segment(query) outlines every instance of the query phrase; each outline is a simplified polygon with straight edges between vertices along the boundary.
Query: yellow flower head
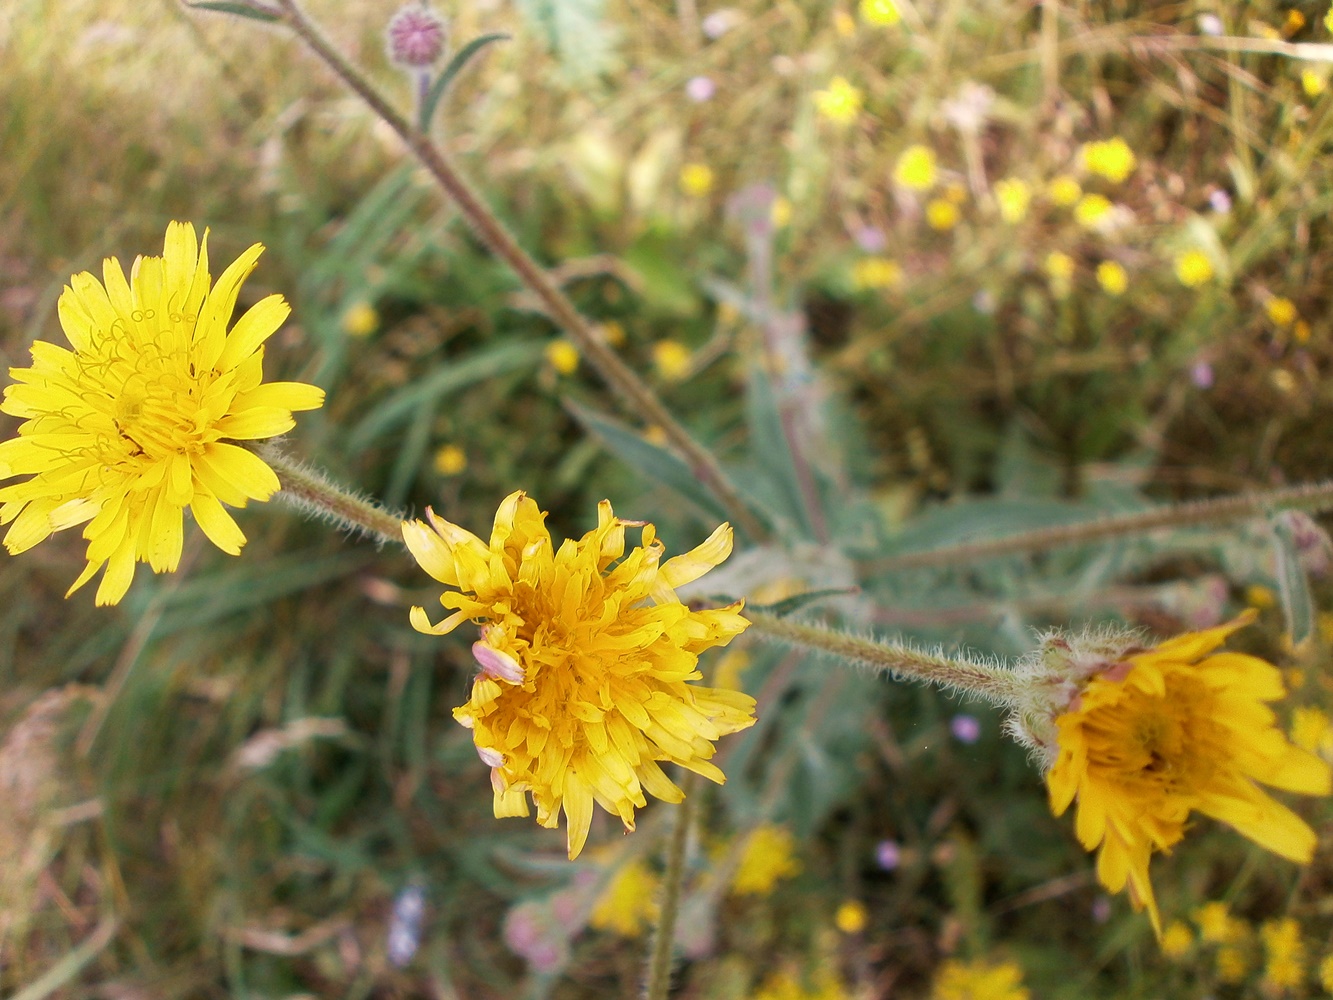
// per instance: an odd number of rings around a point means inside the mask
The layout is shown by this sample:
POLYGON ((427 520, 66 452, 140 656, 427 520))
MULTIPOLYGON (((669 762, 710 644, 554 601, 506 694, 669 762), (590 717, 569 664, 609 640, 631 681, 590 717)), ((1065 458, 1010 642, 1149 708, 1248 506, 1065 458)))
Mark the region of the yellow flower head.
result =
POLYGON ((1006 178, 995 183, 995 195, 1001 217, 1006 223, 1015 224, 1021 221, 1026 216, 1031 198, 1031 191, 1027 183, 1019 178, 1006 178))
POLYGON ((1072 290, 1072 281, 1076 268, 1076 263, 1072 257, 1060 251, 1054 251, 1047 255, 1043 264, 1052 292, 1058 298, 1066 298, 1072 290))
POLYGON ((868 911, 864 904, 856 900, 846 900, 836 910, 834 921, 837 928, 845 934, 857 934, 864 930, 868 921, 868 911))
POLYGON ((1333 954, 1329 954, 1320 963, 1318 971, 1320 982, 1323 988, 1326 993, 1333 994, 1333 954))
POLYGON ((669 381, 677 381, 684 377, 690 370, 692 354, 687 346, 675 339, 663 339, 653 344, 652 349, 653 364, 661 377, 669 381))
POLYGON ((1082 188, 1076 179, 1067 175, 1061 175, 1052 179, 1047 186, 1047 194, 1051 202, 1059 207, 1067 207, 1076 203, 1082 195, 1082 188))
POLYGON ((622 937, 631 938, 639 936, 647 927, 655 924, 658 918, 658 879, 643 861, 636 859, 623 865, 612 877, 598 898, 590 915, 589 922, 593 928, 612 932, 622 937))
POLYGON ((1187 925, 1179 921, 1173 921, 1168 924, 1163 932, 1161 946, 1164 955, 1173 959, 1181 958, 1188 954, 1193 946, 1194 940, 1193 934, 1187 925))
POLYGON ((731 883, 731 890, 738 895, 766 895, 772 892, 778 881, 796 875, 800 870, 800 864, 795 855, 795 840, 785 827, 767 825, 756 828, 747 839, 739 865, 731 883))
POLYGON ((1290 299, 1285 297, 1276 296, 1268 299, 1265 305, 1265 311, 1269 319, 1274 325, 1284 328, 1291 325, 1297 318, 1299 314, 1295 305, 1290 299))
POLYGON ((364 338, 375 332, 379 325, 379 317, 378 313, 372 304, 364 300, 358 300, 348 307, 342 317, 341 324, 345 333, 354 338, 364 338))
POLYGON ((1301 70, 1301 84, 1306 95, 1311 98, 1320 97, 1327 89, 1328 85, 1326 68, 1322 71, 1310 68, 1301 70))
POLYGON ((862 20, 869 24, 884 27, 890 27, 898 24, 901 19, 901 14, 897 5, 893 0, 860 0, 859 11, 862 20))
POLYGON ((1224 945, 1218 949, 1215 960, 1216 972, 1219 980, 1224 983, 1235 984, 1243 982, 1247 976, 1249 965, 1245 952, 1240 948, 1234 945, 1224 945))
POLYGON ((893 175, 894 181, 901 186, 916 191, 925 191, 933 187, 937 179, 937 166, 935 154, 931 148, 917 143, 905 149, 897 160, 893 175))
POLYGON ((1278 668, 1242 653, 1214 652, 1232 632, 1254 620, 1251 613, 1216 628, 1185 634, 1129 656, 1091 679, 1066 712, 1057 718, 1058 756, 1047 777, 1052 811, 1059 816, 1077 799, 1077 836, 1087 850, 1099 849, 1098 880, 1113 893, 1128 887, 1136 909, 1146 907, 1160 937, 1160 918, 1148 874, 1151 853, 1170 850, 1183 837, 1191 811, 1197 811, 1227 823, 1263 847, 1301 864, 1310 862, 1317 838, 1307 823, 1260 789, 1257 782, 1304 794, 1328 795, 1331 769, 1322 759, 1289 743, 1275 724, 1275 715, 1266 703, 1286 696, 1278 668))
POLYGON ((1030 1000, 1030 991, 1022 985, 1022 969, 1014 962, 991 963, 984 961, 964 962, 949 959, 941 965, 934 980, 931 996, 932 1000, 1030 1000))
POLYGON ((726 644, 748 626, 739 602, 720 609, 690 610, 676 595, 675 588, 698 579, 731 554, 732 528, 724 523, 696 549, 665 561, 653 525, 617 519, 608 501, 599 504, 597 528, 554 548, 538 506, 520 491, 506 498, 497 510, 489 543, 427 510, 428 522, 406 521, 402 526, 405 543, 423 569, 450 588, 439 600, 451 613, 434 625, 420 606, 411 608, 411 624, 421 632, 443 636, 468 619, 482 624, 482 638, 471 647, 481 668, 466 704, 454 710, 455 719, 472 730, 479 756, 490 766, 496 817, 527 815, 530 794, 542 827, 557 828, 562 807, 568 821, 568 856, 575 859, 586 842, 595 802, 620 817, 627 830, 634 829, 634 809, 646 805, 645 790, 663 801, 680 802, 682 794, 656 762, 671 761, 721 784, 725 776, 711 762, 714 739, 753 725, 754 700, 743 693, 693 685, 699 652, 726 644), (625 526, 642 526, 642 545, 625 553, 625 526))
POLYGON ((433 466, 438 473, 445 476, 453 476, 465 470, 467 466, 467 454, 459 445, 447 444, 438 448, 433 457, 433 466))
POLYGON ((1249 926, 1243 919, 1232 916, 1225 902, 1216 901, 1197 906, 1192 915, 1194 920, 1199 927, 1200 938, 1203 942, 1217 944, 1234 944, 1244 940, 1248 936, 1249 926))
POLYGON ((904 276, 902 268, 897 262, 885 257, 874 256, 858 260, 852 267, 852 283, 859 290, 872 290, 896 288, 902 284, 904 276))
POLYGON ((1177 279, 1184 285, 1191 288, 1203 286, 1214 277, 1214 269, 1210 258, 1202 251, 1198 249, 1190 249, 1175 257, 1174 268, 1177 279))
POLYGON ((953 229, 960 222, 961 214, 956 203, 945 198, 937 198, 931 200, 927 205, 925 211, 926 221, 931 228, 941 232, 953 229))
POLYGON ((1119 296, 1127 290, 1128 284, 1128 276, 1123 266, 1114 261, 1101 261, 1096 270, 1096 277, 1099 284, 1106 293, 1113 296, 1119 296))
POLYGON ((545 349, 545 356, 547 361, 556 372, 563 375, 568 375, 577 370, 580 357, 577 347, 569 341, 563 338, 557 338, 549 343, 545 349))
POLYGON ((211 285, 205 236, 201 245, 191 224, 174 222, 167 227, 163 257, 136 257, 128 281, 114 257, 103 261, 103 283, 87 271, 74 275, 58 301, 59 318, 72 350, 40 340, 32 345, 33 366, 12 369, 0 410, 23 420, 17 437, 0 443, 0 478, 33 477, 0 489, 0 524, 13 522, 3 542, 13 555, 29 549, 58 530, 84 523, 88 564, 68 592, 73 593, 106 565, 96 597, 97 605, 117 604, 131 584, 136 562, 147 562, 156 573, 175 571, 182 553, 183 511, 188 506, 207 537, 223 551, 237 555, 246 538, 222 504, 243 508, 249 500, 266 500, 280 488, 275 472, 252 452, 234 442, 280 436, 294 426, 292 411, 319 408, 325 393, 315 386, 290 382, 262 383, 263 345, 291 312, 281 295, 271 294, 253 306, 227 331, 240 287, 264 249, 259 243, 250 247, 211 285))
POLYGON ((1275 991, 1299 987, 1305 980, 1305 947, 1301 939, 1299 922, 1291 918, 1283 918, 1266 922, 1259 931, 1265 947, 1266 957, 1263 979, 1266 986, 1275 991))
POLYGON ((850 83, 845 77, 837 76, 830 81, 827 89, 815 91, 813 98, 817 113, 835 124, 848 125, 857 119, 863 103, 863 94, 861 90, 850 83))
POLYGON ((710 193, 714 185, 714 172, 708 165, 700 163, 687 163, 682 167, 679 178, 679 183, 681 191, 691 197, 703 197, 710 193))
POLYGON ((1099 194, 1087 194, 1080 199, 1074 209, 1074 218, 1077 223, 1086 228, 1096 228, 1105 224, 1114 206, 1107 198, 1099 194))
POLYGON ((791 223, 793 212, 793 207, 791 202, 786 196, 778 195, 773 200, 770 211, 770 220, 773 226, 778 229, 784 228, 791 223))
POLYGON ((1137 162, 1135 155, 1123 138, 1117 136, 1109 140, 1086 143, 1082 146, 1081 153, 1084 166, 1089 172, 1099 175, 1116 184, 1121 183, 1134 171, 1137 162))

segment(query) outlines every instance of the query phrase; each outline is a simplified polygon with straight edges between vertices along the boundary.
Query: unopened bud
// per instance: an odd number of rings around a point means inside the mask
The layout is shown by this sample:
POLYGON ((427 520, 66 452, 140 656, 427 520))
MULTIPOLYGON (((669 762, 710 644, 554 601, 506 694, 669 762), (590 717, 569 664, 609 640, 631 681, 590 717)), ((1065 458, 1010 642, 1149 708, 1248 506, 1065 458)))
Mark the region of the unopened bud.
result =
POLYGON ((387 29, 388 52, 392 61, 406 67, 415 68, 428 67, 438 60, 445 49, 448 31, 446 20, 428 6, 414 3, 399 10, 390 20, 387 29))

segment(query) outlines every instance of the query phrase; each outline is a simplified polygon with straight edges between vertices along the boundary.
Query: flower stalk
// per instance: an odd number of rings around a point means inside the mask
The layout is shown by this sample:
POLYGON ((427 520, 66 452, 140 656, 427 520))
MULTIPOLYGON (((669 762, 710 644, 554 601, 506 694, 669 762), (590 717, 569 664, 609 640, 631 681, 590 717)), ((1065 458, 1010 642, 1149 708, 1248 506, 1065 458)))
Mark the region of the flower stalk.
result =
POLYGON ((789 646, 817 651, 895 678, 905 678, 979 696, 993 703, 1014 706, 1023 702, 1024 686, 1015 672, 998 664, 921 651, 899 643, 886 643, 766 614, 746 611, 752 633, 789 646))
POLYGON ((658 922, 654 932, 644 993, 646 1000, 667 1000, 670 986, 676 927, 685 874, 688 837, 693 821, 696 778, 691 772, 682 781, 682 790, 685 796, 678 808, 666 855, 662 895, 658 922))
POLYGON ((279 449, 270 445, 258 449, 262 458, 276 473, 281 484, 277 498, 292 504, 311 516, 328 520, 342 528, 363 533, 381 542, 403 544, 401 517, 330 482, 324 474, 283 454, 279 449))
POLYGON ((673 446, 682 453, 699 479, 709 487, 735 524, 755 542, 768 537, 767 528, 746 503, 715 457, 690 435, 646 383, 626 365, 580 313, 553 278, 521 246, 425 131, 413 127, 351 62, 330 43, 293 0, 279 0, 284 23, 401 138, 459 210, 479 239, 516 274, 541 302, 549 317, 565 332, 622 402, 648 425, 660 427, 673 446))

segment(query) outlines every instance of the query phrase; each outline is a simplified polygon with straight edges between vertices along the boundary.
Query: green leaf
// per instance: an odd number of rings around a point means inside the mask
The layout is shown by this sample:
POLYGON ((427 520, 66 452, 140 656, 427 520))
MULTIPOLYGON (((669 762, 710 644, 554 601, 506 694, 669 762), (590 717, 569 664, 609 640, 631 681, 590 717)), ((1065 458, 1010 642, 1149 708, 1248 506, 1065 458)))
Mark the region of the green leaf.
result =
POLYGON ((860 589, 855 586, 845 588, 833 588, 810 591, 794 595, 769 605, 748 605, 747 610, 780 618, 786 617, 806 607, 835 598, 850 596, 859 593, 860 589))
POLYGON ((754 365, 751 369, 748 385, 746 412, 752 453, 760 469, 773 487, 783 511, 809 538, 813 536, 810 514, 800 492, 796 462, 784 430, 780 403, 771 381, 761 365, 754 365))
POLYGON ((1299 646, 1311 637, 1315 628, 1315 611, 1306 573, 1302 565, 1292 528, 1288 519, 1279 514, 1271 520, 1280 599, 1285 615, 1288 632, 1294 646, 1299 646))
POLYGON ((186 5, 194 9, 206 10, 231 14, 269 23, 275 23, 281 20, 280 15, 275 12, 252 6, 240 0, 201 0, 192 3, 187 1, 186 5))
POLYGON ((566 398, 563 403, 567 411, 591 434, 600 440, 610 452, 645 477, 667 487, 691 503, 711 521, 727 520, 727 515, 685 462, 674 453, 647 441, 640 434, 609 418, 595 413, 566 398))
POLYGON ((484 34, 470 42, 456 53, 432 85, 420 109, 418 127, 423 132, 427 131, 439 103, 456 77, 471 59, 490 43, 502 40, 509 40, 511 36, 506 33, 496 33, 484 34))

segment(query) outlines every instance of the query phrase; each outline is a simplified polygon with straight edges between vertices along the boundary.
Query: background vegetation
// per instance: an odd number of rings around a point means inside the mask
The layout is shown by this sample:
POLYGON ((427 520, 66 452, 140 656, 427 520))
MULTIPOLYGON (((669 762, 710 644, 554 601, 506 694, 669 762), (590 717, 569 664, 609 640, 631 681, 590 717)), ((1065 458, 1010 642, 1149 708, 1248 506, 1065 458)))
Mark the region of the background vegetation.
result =
MULTIPOLYGON (((770 513, 784 543, 739 555, 709 583, 757 602, 860 581, 837 613, 864 628, 1012 656, 1032 645, 1032 628, 1124 620, 1164 634, 1212 623, 1250 603, 1263 614, 1244 642, 1289 670, 1300 740, 1326 750, 1329 628, 1308 630, 1268 524, 1176 532, 951 567, 897 568, 887 558, 971 538, 1331 474, 1333 117, 1327 66, 1286 45, 1329 42, 1325 3, 935 2, 853 5, 817 1, 483 0, 446 9, 457 45, 491 30, 513 34, 470 65, 449 98, 439 132, 526 247, 559 270, 575 300, 770 513), (1123 178, 1084 147, 1119 137, 1134 157, 1123 178)), ((79 996, 601 997, 634 993, 665 808, 653 806, 631 839, 599 817, 591 858, 566 863, 562 835, 491 817, 485 770, 451 716, 472 671, 466 643, 414 634, 405 609, 431 592, 410 561, 268 505, 241 514, 250 543, 239 560, 190 540, 180 575, 141 579, 116 609, 62 596, 83 548, 74 532, 0 565, 0 983, 9 994, 79 996)), ((9 0, 0 24, 0 359, 23 366, 31 339, 58 335, 54 303, 71 272, 157 250, 168 219, 210 226, 214 259, 229 260, 256 239, 269 247, 244 296, 283 291, 296 313, 268 350, 268 370, 323 385, 330 404, 301 418, 291 447, 393 507, 434 509, 480 531, 505 493, 528 489, 559 534, 581 535, 603 496, 624 516, 654 520, 675 552, 717 523, 705 500, 668 489, 654 429, 577 419, 615 406, 507 272, 475 243, 392 135, 282 32, 156 0, 9 0)), ((723 743, 729 784, 707 795, 687 901, 682 997, 927 996, 948 959, 1016 962, 1035 997, 1315 996, 1333 924, 1328 852, 1302 871, 1211 825, 1154 870, 1165 912, 1183 923, 1165 952, 1124 899, 1106 900, 1068 822, 1050 817, 1038 775, 983 708, 742 643, 708 668, 760 699, 760 725, 723 743)), ((409 107, 413 83, 385 60, 382 32, 394 3, 310 1, 334 39, 409 107)), ((1315 607, 1328 606, 1326 537, 1300 521, 1315 607)), ((1328 842, 1333 811, 1318 802, 1304 811, 1328 842)))

